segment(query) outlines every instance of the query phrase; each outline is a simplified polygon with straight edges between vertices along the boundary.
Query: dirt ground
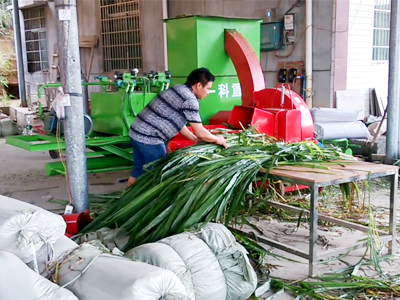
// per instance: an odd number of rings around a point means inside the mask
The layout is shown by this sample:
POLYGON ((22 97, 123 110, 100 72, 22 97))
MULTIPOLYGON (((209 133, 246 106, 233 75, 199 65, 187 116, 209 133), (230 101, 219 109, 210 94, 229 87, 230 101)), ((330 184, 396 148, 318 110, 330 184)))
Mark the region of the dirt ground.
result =
MULTIPOLYGON (((65 206, 52 202, 57 199, 68 200, 68 194, 66 182, 63 176, 46 177, 44 163, 53 161, 47 152, 40 152, 32 153, 6 144, 4 139, 0 137, 0 194, 34 204, 57 213, 63 212, 65 206)), ((265 216, 252 218, 253 222, 262 232, 266 236, 274 239, 286 245, 292 246, 307 251, 308 247, 308 225, 305 218, 297 229, 297 222, 290 222, 278 221, 272 217, 265 216)), ((281 257, 268 256, 268 263, 272 266, 270 276, 277 278, 282 278, 288 280, 302 280, 308 277, 308 262, 301 258, 273 248, 266 246, 270 253, 281 257)), ((365 233, 336 226, 319 226, 319 233, 318 252, 328 251, 366 237, 365 233)), ((358 204, 362 205, 362 201, 370 201, 377 214, 377 225, 384 225, 388 223, 389 205, 389 186, 387 182, 381 180, 371 185, 371 190, 358 204)), ((130 171, 96 174, 89 174, 89 192, 93 194, 104 194, 123 190, 126 183, 119 183, 119 179, 127 178, 130 171)), ((318 265, 319 274, 339 269, 358 261, 366 250, 360 249, 351 252, 342 259, 318 265)), ((330 206, 341 207, 337 201, 338 190, 324 191, 323 203, 321 210, 325 210, 329 213, 330 206)), ((384 268, 389 272, 400 272, 400 262, 393 258, 389 263, 385 263, 384 268)), ((286 294, 282 294, 275 298, 281 300, 295 298, 286 294)), ((400 222, 400 211, 397 207, 397 221, 400 222)), ((245 231, 254 231, 254 228, 247 227, 245 231)))

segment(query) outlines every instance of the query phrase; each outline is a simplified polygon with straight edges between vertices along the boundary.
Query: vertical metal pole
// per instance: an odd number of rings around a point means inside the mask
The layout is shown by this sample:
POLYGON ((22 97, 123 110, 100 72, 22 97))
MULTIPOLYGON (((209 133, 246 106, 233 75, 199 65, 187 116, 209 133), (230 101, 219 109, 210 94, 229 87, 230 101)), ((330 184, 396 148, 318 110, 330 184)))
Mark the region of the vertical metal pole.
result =
POLYGON ((386 161, 385 159, 385 163, 392 164, 400 157, 399 152, 399 119, 400 111, 399 113, 400 89, 399 83, 400 71, 400 27, 400 2, 397 0, 391 0, 390 36, 389 51, 389 81, 388 85, 389 89, 388 94, 387 117, 386 161))
POLYGON ((61 60, 61 81, 64 93, 70 97, 70 106, 65 106, 65 117, 64 130, 66 146, 67 173, 74 211, 79 213, 89 208, 88 193, 88 184, 84 127, 84 110, 82 96, 81 73, 81 69, 79 47, 79 35, 77 21, 77 17, 76 0, 55 0, 55 4, 58 22, 59 50, 61 60))
POLYGON ((314 183, 310 187, 311 191, 310 208, 310 222, 309 245, 309 276, 313 278, 316 274, 317 268, 317 240, 318 236, 317 232, 318 228, 318 197, 319 189, 318 185, 314 183))
POLYGON ((13 14, 13 27, 15 46, 17 66, 18 78, 18 82, 19 96, 21 103, 21 107, 27 107, 27 99, 25 81, 25 75, 23 55, 22 46, 21 36, 20 19, 20 13, 18 4, 18 0, 12 0, 13 14))
POLYGON ((392 176, 390 176, 390 207, 389 228, 389 233, 392 237, 392 241, 389 241, 388 250, 388 254, 394 254, 396 249, 396 239, 397 231, 396 220, 397 204, 398 182, 398 173, 396 170, 396 173, 392 176))
MULTIPOLYGON (((168 69, 168 59, 167 40, 167 29, 166 24, 167 23, 163 22, 163 37, 164 55, 164 61, 165 71, 169 70, 168 69)), ((168 0, 162 0, 162 6, 163 16, 163 20, 168 19, 168 0)))
POLYGON ((313 57, 312 53, 313 49, 312 36, 313 29, 312 24, 312 12, 313 0, 306 0, 305 4, 306 6, 306 49, 305 48, 306 54, 305 64, 306 80, 306 102, 309 108, 312 108, 313 102, 313 82, 312 75, 313 71, 312 69, 313 65, 312 60, 313 62, 313 57))

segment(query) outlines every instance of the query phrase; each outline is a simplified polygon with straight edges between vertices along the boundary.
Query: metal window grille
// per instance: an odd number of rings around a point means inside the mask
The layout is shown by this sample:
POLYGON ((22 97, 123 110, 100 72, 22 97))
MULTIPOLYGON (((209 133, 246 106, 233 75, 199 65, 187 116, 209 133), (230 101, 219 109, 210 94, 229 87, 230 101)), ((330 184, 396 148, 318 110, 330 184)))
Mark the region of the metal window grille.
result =
POLYGON ((140 26, 140 17, 139 0, 100 0, 102 35, 103 51, 104 67, 104 71, 107 72, 118 70, 129 70, 135 68, 141 69, 142 65, 140 26))
POLYGON ((374 20, 373 43, 373 62, 387 62, 389 59, 389 48, 390 26, 390 0, 374 0, 374 20))
POLYGON ((48 59, 47 44, 45 9, 43 6, 34 8, 23 10, 25 33, 27 60, 28 72, 45 71, 49 69, 48 59))

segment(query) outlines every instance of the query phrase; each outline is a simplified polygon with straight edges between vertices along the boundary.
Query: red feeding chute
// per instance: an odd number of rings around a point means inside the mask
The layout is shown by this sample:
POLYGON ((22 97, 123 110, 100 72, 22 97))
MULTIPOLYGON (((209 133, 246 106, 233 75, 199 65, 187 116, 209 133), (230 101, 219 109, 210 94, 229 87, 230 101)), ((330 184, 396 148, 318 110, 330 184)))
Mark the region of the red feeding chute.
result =
MULTIPOLYGON (((303 140, 310 140, 314 138, 313 129, 313 120, 310 112, 304 100, 296 92, 292 91, 288 85, 282 85, 278 86, 274 89, 265 89, 265 80, 261 65, 256 54, 249 43, 240 33, 235 30, 225 30, 225 49, 234 64, 241 85, 242 93, 242 105, 234 107, 229 116, 227 123, 238 128, 250 126, 256 126, 256 130, 261 133, 278 138, 287 142, 297 142, 303 140)), ((216 118, 211 118, 211 120, 221 120, 221 114, 216 118)), ((223 116, 227 116, 226 111, 223 116)))
POLYGON ((261 65, 254 51, 251 46, 241 34, 235 30, 225 30, 225 49, 234 64, 241 86, 242 94, 242 104, 251 106, 254 105, 253 98, 253 92, 265 89, 265 81, 261 65))

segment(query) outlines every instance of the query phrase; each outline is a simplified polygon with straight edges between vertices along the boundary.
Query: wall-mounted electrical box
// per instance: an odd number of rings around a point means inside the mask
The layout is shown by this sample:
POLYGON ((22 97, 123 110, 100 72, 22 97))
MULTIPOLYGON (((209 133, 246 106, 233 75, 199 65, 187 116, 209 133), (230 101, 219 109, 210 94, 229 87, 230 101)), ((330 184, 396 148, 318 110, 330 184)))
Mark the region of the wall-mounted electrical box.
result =
POLYGON ((260 50, 263 51, 268 51, 277 50, 281 48, 283 40, 282 38, 283 30, 283 22, 271 22, 269 23, 262 23, 261 26, 261 45, 260 50))
POLYGON ((294 39, 295 23, 294 14, 286 14, 284 18, 284 29, 285 43, 288 44, 292 44, 294 43, 294 39))

